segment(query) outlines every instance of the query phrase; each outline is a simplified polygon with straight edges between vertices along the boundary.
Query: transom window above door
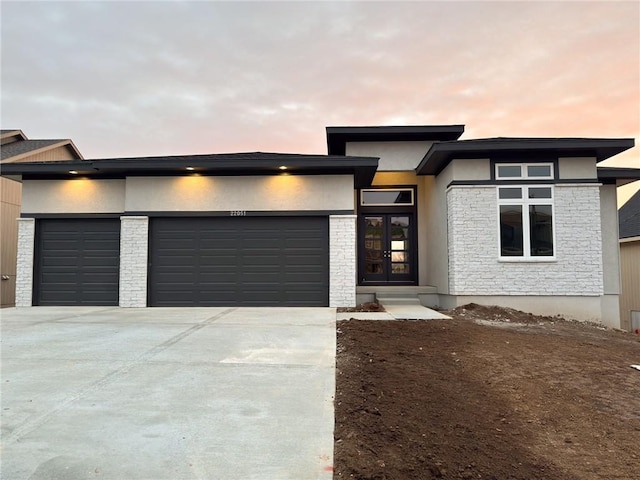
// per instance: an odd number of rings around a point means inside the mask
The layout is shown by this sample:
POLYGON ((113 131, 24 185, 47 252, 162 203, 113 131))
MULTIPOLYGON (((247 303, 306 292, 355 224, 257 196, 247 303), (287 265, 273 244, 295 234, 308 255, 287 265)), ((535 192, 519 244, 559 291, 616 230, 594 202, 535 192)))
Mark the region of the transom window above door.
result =
POLYGON ((394 206, 405 205, 410 206, 414 205, 414 190, 411 188, 398 188, 394 189, 364 189, 360 190, 360 206, 394 206))

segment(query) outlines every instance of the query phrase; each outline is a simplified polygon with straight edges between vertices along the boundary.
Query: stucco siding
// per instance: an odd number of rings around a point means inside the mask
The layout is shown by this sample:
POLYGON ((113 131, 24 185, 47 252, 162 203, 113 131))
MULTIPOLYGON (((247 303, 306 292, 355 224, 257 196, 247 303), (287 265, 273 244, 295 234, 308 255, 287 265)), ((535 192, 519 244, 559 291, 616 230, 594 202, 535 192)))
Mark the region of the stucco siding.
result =
POLYGON ((67 180, 24 180, 23 185, 23 197, 22 212, 26 214, 47 213, 65 213, 69 214, 84 213, 123 213, 125 203, 125 179, 98 180, 78 178, 67 180))
POLYGON ((425 177, 427 201, 426 221, 428 250, 427 251, 427 260, 428 268, 426 285, 436 286, 438 294, 449 294, 449 275, 448 244, 447 187, 453 178, 453 169, 450 164, 436 177, 425 177))
POLYGON ((453 159, 450 164, 452 170, 451 175, 451 179, 454 181, 469 181, 473 180, 482 181, 490 180, 491 176, 491 165, 489 159, 453 159))
POLYGON ((499 262, 497 197, 495 187, 451 187, 447 193, 449 252, 449 293, 456 295, 575 295, 598 296, 603 294, 603 276, 599 186, 556 185, 555 190, 555 244, 556 260, 540 262, 499 262))
POLYGON ((359 156, 380 157, 378 171, 413 171, 423 158, 433 143, 429 141, 408 141, 404 142, 348 142, 345 149, 347 156, 359 156))
POLYGON ((604 293, 616 295, 620 293, 620 269, 619 246, 618 223, 617 198, 616 189, 615 185, 604 185, 600 187, 600 205, 602 232, 603 281, 604 293))
POLYGON ((593 157, 572 157, 570 158, 559 158, 558 171, 559 169, 559 178, 564 180, 571 179, 597 179, 597 170, 596 159, 593 157))
POLYGON ((128 177, 126 184, 126 211, 135 212, 158 211, 255 211, 328 210, 354 210, 353 179, 351 175, 303 176, 291 175, 275 175, 271 176, 216 177, 200 176, 166 177, 128 177))

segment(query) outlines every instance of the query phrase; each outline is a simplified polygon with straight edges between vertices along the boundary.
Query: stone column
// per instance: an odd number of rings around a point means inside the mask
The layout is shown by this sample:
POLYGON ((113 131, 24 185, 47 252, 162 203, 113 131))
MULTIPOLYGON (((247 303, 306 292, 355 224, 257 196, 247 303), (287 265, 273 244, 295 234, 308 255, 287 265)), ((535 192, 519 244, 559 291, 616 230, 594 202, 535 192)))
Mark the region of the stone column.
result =
POLYGON ((120 248, 119 297, 119 307, 147 307, 148 243, 148 230, 149 218, 145 216, 121 216, 120 248))
POLYGON ((29 307, 33 305, 33 281, 34 259, 35 233, 35 218, 18 218, 17 270, 16 277, 16 307, 29 307))
POLYGON ((356 273, 357 259, 356 236, 356 215, 330 215, 329 220, 329 246, 330 252, 329 307, 347 307, 356 305, 356 273))

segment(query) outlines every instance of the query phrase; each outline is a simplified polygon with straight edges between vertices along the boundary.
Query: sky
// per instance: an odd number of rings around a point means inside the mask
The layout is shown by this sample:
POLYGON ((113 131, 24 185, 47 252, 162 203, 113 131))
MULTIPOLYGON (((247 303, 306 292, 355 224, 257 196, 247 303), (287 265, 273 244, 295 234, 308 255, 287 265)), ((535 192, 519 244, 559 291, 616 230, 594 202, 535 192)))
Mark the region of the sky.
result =
MULTIPOLYGON (((326 153, 325 126, 466 124, 463 139, 490 137, 632 137, 640 145, 640 2, 534 2, 463 2, 214 2, 210 1, 36 2, 0 2, 1 29, 0 118, 3 129, 20 128, 30 138, 71 138, 86 158, 98 158, 236 152, 326 153)), ((640 166, 640 146, 606 162, 608 166, 640 166)))

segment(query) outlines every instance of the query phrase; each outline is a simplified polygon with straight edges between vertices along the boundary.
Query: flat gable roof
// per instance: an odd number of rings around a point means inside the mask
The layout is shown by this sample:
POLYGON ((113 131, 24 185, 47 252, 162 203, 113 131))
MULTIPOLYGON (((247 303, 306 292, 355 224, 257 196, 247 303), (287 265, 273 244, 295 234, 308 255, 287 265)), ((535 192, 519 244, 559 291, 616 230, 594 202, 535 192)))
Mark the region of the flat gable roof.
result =
POLYGON ((635 143, 633 138, 506 138, 493 138, 457 141, 438 142, 432 145, 416 169, 417 175, 437 175, 446 167, 451 160, 456 159, 489 158, 502 155, 513 155, 516 160, 517 156, 528 155, 550 155, 560 157, 595 157, 597 162, 605 160, 633 147, 635 143))
POLYGON ((25 179, 57 179, 72 178, 79 175, 94 178, 123 178, 127 176, 200 175, 234 175, 238 176, 257 175, 276 175, 285 173, 311 175, 353 174, 356 187, 365 187, 371 184, 377 168, 379 159, 375 157, 353 157, 330 155, 308 155, 253 152, 249 153, 120 158, 28 163, 10 163, 2 166, 2 175, 20 175, 25 179))
POLYGON ((377 142, 400 141, 444 141, 457 139, 464 133, 464 125, 434 125, 430 126, 332 126, 326 127, 328 154, 333 155, 345 155, 347 142, 377 142))

